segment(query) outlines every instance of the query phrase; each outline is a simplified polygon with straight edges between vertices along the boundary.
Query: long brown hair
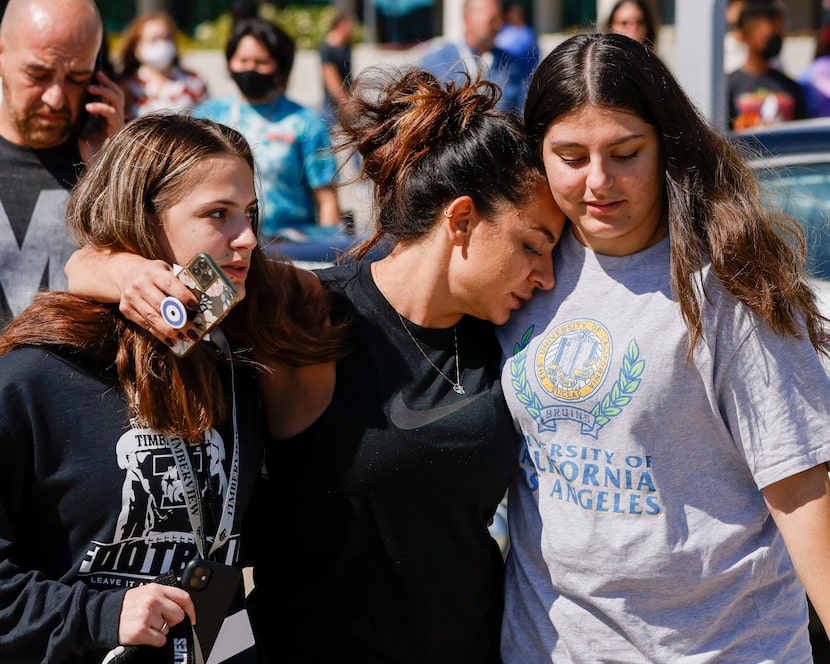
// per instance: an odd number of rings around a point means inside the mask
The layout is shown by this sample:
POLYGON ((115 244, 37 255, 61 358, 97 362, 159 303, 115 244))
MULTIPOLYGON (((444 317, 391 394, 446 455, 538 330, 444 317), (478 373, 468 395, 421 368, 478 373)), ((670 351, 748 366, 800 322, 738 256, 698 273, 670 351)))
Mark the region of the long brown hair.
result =
POLYGON ((669 226, 672 286, 690 335, 689 354, 702 336, 702 286, 699 272, 707 261, 728 292, 752 310, 777 333, 800 337, 804 322, 815 349, 823 350, 824 322, 804 271, 806 244, 799 222, 763 205, 758 180, 731 142, 706 123, 662 61, 651 50, 624 36, 613 34, 582 34, 564 41, 541 62, 531 81, 524 113, 528 135, 541 152, 546 129, 563 114, 587 105, 627 111, 654 126, 660 141, 665 177, 664 199, 669 226))
MULTIPOLYGON (((250 146, 239 132, 220 124, 179 114, 151 114, 135 119, 115 134, 74 188, 67 204, 67 227, 80 246, 102 247, 138 254, 149 259, 170 259, 162 254, 152 219, 162 217, 167 209, 188 192, 190 171, 210 156, 226 154, 242 158, 251 168, 253 177, 254 161, 250 146)), ((208 344, 199 344, 186 358, 179 358, 146 331, 126 321, 114 305, 102 305, 67 293, 41 293, 27 310, 10 323, 0 341, 0 354, 20 345, 59 345, 93 352, 116 366, 120 382, 138 419, 164 433, 195 441, 224 414, 224 396, 216 370, 217 354, 208 344)), ((328 302, 323 291, 310 292, 302 287, 295 267, 269 259, 258 246, 252 254, 245 299, 233 309, 221 326, 237 346, 256 349, 257 359, 265 364, 275 363, 296 367, 334 359, 341 354, 342 329, 328 326, 328 302)))

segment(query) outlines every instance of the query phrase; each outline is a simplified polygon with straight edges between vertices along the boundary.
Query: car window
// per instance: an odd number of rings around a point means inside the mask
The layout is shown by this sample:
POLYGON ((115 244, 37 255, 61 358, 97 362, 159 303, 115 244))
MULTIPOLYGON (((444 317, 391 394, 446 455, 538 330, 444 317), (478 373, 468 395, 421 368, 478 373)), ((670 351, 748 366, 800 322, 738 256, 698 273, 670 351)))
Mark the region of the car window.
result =
POLYGON ((777 207, 800 222, 804 230, 808 246, 808 269, 813 276, 823 279, 830 279, 830 162, 789 166, 779 166, 757 171, 764 187, 767 203, 777 207))

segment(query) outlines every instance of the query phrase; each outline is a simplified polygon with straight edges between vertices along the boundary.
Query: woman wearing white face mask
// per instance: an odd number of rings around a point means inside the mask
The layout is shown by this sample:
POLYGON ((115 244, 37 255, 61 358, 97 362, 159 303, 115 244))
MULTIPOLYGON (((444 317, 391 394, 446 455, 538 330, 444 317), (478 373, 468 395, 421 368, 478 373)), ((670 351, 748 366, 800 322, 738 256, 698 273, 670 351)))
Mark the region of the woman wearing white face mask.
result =
POLYGON ((205 82, 194 72, 184 69, 180 66, 175 37, 177 29, 173 18, 165 12, 152 12, 140 15, 127 26, 121 44, 119 58, 121 65, 121 84, 126 96, 125 114, 128 119, 159 110, 189 110, 208 97, 205 82))

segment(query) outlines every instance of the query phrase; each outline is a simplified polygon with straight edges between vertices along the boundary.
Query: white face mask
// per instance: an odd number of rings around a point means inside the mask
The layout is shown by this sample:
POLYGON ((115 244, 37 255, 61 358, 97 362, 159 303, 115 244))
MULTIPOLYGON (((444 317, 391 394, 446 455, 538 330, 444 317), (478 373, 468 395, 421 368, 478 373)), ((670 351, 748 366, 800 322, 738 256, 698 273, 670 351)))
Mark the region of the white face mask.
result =
POLYGON ((175 43, 171 40, 167 39, 162 39, 145 44, 138 49, 137 56, 138 60, 144 65, 161 70, 165 70, 170 67, 176 57, 177 51, 175 43))

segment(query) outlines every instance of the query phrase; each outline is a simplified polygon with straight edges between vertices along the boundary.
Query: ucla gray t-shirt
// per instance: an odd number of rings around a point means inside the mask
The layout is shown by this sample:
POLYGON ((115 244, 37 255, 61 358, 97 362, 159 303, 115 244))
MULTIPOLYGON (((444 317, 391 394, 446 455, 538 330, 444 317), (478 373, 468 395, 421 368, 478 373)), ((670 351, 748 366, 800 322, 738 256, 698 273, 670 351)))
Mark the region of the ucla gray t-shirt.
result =
POLYGON ((517 429, 519 470, 509 493, 510 548, 501 652, 506 664, 549 661, 583 663, 811 662, 805 595, 759 489, 830 459, 830 381, 809 341, 778 336, 726 292, 714 276, 705 270, 704 338, 687 364, 688 335, 669 284, 669 238, 638 254, 622 257, 597 256, 578 243, 569 230, 555 252, 556 287, 538 295, 498 332, 505 359, 501 382, 517 429))

